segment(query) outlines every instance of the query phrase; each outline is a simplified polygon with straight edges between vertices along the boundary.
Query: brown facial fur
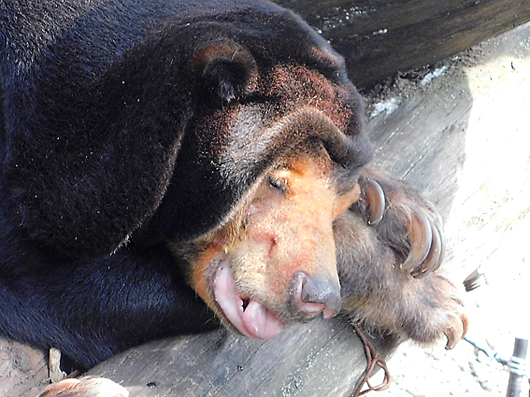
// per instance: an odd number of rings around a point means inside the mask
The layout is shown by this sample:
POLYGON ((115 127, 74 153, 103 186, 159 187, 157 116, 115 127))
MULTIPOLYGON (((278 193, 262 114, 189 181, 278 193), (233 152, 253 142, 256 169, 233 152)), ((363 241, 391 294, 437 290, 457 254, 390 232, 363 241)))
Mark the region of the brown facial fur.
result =
POLYGON ((277 67, 270 71, 266 82, 261 83, 259 88, 266 96, 290 99, 291 103, 285 102, 286 107, 296 106, 297 108, 308 105, 326 114, 340 130, 347 131, 347 125, 351 120, 353 110, 343 105, 350 93, 342 87, 334 84, 317 72, 302 66, 289 66, 287 67, 277 67), (296 101, 291 101, 294 97, 296 101))
MULTIPOLYGON (((347 82, 325 76, 317 70, 303 65, 262 66, 253 62, 249 52, 229 40, 204 44, 196 50, 191 66, 198 74, 221 60, 243 65, 251 72, 240 93, 249 94, 252 100, 226 102, 214 112, 202 113, 193 124, 200 139, 194 150, 216 160, 212 171, 220 174, 225 191, 243 186, 247 191, 238 199, 220 225, 193 241, 173 247, 175 254, 186 262, 190 283, 202 299, 227 323, 221 305, 216 297, 217 279, 220 269, 229 264, 238 296, 237 306, 239 311, 241 301, 257 300, 283 321, 311 319, 322 305, 326 317, 340 310, 339 282, 336 269, 335 245, 332 226, 333 221, 359 198, 360 190, 356 183, 361 168, 371 156, 371 148, 365 138, 358 113, 362 105, 353 87, 347 82), (256 180, 246 179, 253 169, 261 169, 256 180), (321 298, 327 295, 336 299, 321 298)), ((339 68, 342 62, 339 57, 315 50, 313 56, 332 69, 339 68)), ((224 69, 218 69, 215 74, 223 84, 232 80, 223 77, 224 69)))
POLYGON ((359 198, 360 191, 357 183, 348 191, 338 194, 333 182, 333 164, 325 150, 318 145, 316 149, 301 153, 293 153, 274 169, 267 173, 242 210, 227 224, 207 234, 194 243, 194 251, 199 252, 192 260, 190 278, 190 283, 200 296, 219 316, 222 320, 226 320, 212 296, 212 280, 215 276, 216 257, 225 256, 229 259, 236 286, 242 295, 257 300, 285 321, 300 320, 306 318, 291 304, 292 283, 298 271, 302 271, 310 275, 329 279, 338 286, 339 282, 336 267, 335 243, 332 226, 333 221, 359 198))

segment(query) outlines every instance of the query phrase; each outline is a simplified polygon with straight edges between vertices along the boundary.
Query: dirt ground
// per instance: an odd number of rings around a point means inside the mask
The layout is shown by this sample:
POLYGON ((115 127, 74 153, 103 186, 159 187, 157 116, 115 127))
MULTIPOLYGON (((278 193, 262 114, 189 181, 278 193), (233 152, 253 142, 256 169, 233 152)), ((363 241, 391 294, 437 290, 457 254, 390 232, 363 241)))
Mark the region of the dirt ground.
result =
MULTIPOLYGON (((458 183, 450 205, 442 205, 448 249, 447 266, 457 270, 461 280, 479 266, 488 283, 464 295, 471 322, 468 339, 506 358, 511 357, 515 336, 530 338, 530 321, 528 317, 530 274, 530 254, 527 249, 530 238, 530 134, 530 25, 527 24, 431 68, 427 68, 395 78, 367 93, 371 119, 367 128, 373 128, 378 124, 377 120, 400 110, 419 97, 428 101, 432 92, 443 93, 449 102, 466 92, 472 96, 470 110, 465 112, 466 122, 463 131, 463 154, 453 168, 443 172, 457 174, 458 183)), ((388 363, 393 380, 390 389, 374 394, 381 397, 506 396, 509 374, 502 365, 463 340, 453 351, 445 351, 442 344, 427 349, 408 343, 402 345, 388 363)), ((414 184, 413 171, 404 177, 414 184)), ((528 396, 528 382, 524 382, 525 389, 521 396, 528 396)))

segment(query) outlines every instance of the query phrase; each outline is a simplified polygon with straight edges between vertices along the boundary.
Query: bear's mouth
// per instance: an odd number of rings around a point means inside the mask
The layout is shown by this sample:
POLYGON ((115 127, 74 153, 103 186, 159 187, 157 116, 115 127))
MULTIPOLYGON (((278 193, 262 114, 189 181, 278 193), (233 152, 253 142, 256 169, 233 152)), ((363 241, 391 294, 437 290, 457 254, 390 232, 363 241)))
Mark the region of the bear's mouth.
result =
POLYGON ((228 321, 242 334, 251 338, 270 339, 279 335, 286 325, 270 310, 257 300, 246 297, 237 289, 229 264, 229 259, 221 260, 212 283, 213 288, 212 293, 214 300, 228 321))

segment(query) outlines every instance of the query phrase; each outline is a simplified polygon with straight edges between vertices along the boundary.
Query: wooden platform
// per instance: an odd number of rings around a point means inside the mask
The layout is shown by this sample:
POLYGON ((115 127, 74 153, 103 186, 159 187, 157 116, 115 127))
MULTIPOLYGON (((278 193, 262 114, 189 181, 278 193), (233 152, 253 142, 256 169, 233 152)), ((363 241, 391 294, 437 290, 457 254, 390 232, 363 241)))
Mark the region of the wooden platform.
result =
POLYGON ((47 353, 16 342, 11 342, 4 339, 0 338, 0 397, 17 397, 22 396, 35 397, 39 391, 47 384, 48 369, 47 353))
MULTIPOLYGON (((141 396, 225 396, 229 397, 250 395, 259 396, 349 396, 366 366, 363 348, 352 327, 341 318, 330 321, 319 320, 303 326, 292 327, 277 338, 266 342, 235 336, 223 330, 202 335, 153 342, 116 357, 93 369, 88 373, 109 377, 124 385, 131 392, 130 397, 141 396)), ((385 355, 393 345, 376 341, 380 352, 385 355)))
MULTIPOLYGON (((390 133, 388 145, 400 147, 407 161, 385 155, 384 149, 377 154, 376 160, 412 183, 417 183, 430 196, 437 199, 444 215, 446 236, 449 248, 446 264, 464 276, 479 265, 489 283, 464 296, 472 324, 467 337, 483 346, 492 348, 502 356, 511 356, 515 336, 530 338, 530 324, 528 320, 530 273, 528 245, 530 233, 530 95, 530 25, 526 24, 459 56, 455 64, 446 61, 447 71, 426 86, 418 85, 418 89, 391 112, 385 111, 370 122, 379 131, 385 129, 390 133), (409 155, 408 147, 418 145, 413 139, 415 131, 439 137, 440 145, 435 139, 422 143, 431 147, 423 157, 409 155), (430 181, 423 176, 426 172, 435 178, 430 181), (408 120, 398 121, 408 112, 408 120)), ((396 353, 388 364, 396 382, 380 397, 449 396, 497 397, 506 395, 509 374, 499 363, 465 343, 446 353, 441 349, 426 351, 406 345, 406 351, 396 353)), ((410 81, 398 80, 394 88, 388 91, 385 100, 404 98, 398 92, 411 93, 410 81)))

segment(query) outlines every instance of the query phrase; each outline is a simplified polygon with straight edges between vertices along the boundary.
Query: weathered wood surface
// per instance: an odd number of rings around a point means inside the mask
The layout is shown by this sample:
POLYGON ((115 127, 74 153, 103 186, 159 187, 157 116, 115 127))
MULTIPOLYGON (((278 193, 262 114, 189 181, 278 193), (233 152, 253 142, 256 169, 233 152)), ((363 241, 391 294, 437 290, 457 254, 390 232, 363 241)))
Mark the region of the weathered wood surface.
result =
POLYGON ((334 48, 346 58, 350 77, 355 84, 361 88, 399 71, 406 71, 426 65, 431 65, 449 56, 457 53, 524 23, 530 21, 530 0, 354 0, 274 0, 279 4, 297 12, 312 26, 321 32, 324 37, 330 41, 334 48))
MULTIPOLYGON (((449 251, 445 265, 464 268, 463 276, 479 265, 489 283, 464 296, 472 324, 467 337, 483 346, 492 348, 501 355, 509 357, 513 350, 514 337, 522 335, 530 336, 528 305, 530 301, 530 256, 528 248, 530 232, 530 95, 530 23, 479 46, 480 63, 468 63, 447 70, 442 76, 413 95, 424 97, 417 106, 407 109, 418 114, 408 123, 393 124, 400 118, 400 107, 408 105, 407 99, 390 114, 377 121, 379 128, 386 128, 384 120, 401 129, 394 132, 394 144, 398 144, 417 128, 428 134, 438 134, 443 142, 452 143, 448 150, 439 151, 437 144, 424 159, 417 159, 415 166, 401 167, 399 158, 385 158, 383 149, 377 156, 377 161, 397 170, 414 184, 427 163, 433 168, 439 167, 440 184, 435 180, 422 186, 433 198, 443 193, 445 188, 453 189, 450 200, 442 200, 449 251), (461 115, 460 120, 453 116, 449 106, 454 102, 461 115), (454 126, 444 123, 444 113, 455 120, 454 126), (432 114, 434 118, 422 119, 423 114, 432 114)), ((408 350, 394 355, 389 366, 396 382, 379 397, 448 396, 498 397, 507 395, 508 374, 499 363, 465 343, 449 353, 439 349, 427 352, 406 344, 399 347, 408 350)), ((398 81, 398 88, 407 83, 398 81)), ((528 395, 528 388, 520 394, 528 395)))
POLYGON ((47 357, 46 353, 16 342, 13 342, 0 338, 0 397, 36 396, 40 386, 45 385, 48 374, 47 357))
MULTIPOLYGON (((134 349, 116 357, 91 370, 89 374, 108 377, 125 386, 131 392, 130 397, 141 396, 227 396, 350 396, 366 365, 363 348, 352 327, 343 318, 330 321, 318 320, 306 325, 289 328, 277 338, 266 342, 233 335, 224 330, 198 335, 154 342, 134 349)), ((385 347, 378 341, 379 352, 386 355, 394 344, 388 343, 385 347)))

